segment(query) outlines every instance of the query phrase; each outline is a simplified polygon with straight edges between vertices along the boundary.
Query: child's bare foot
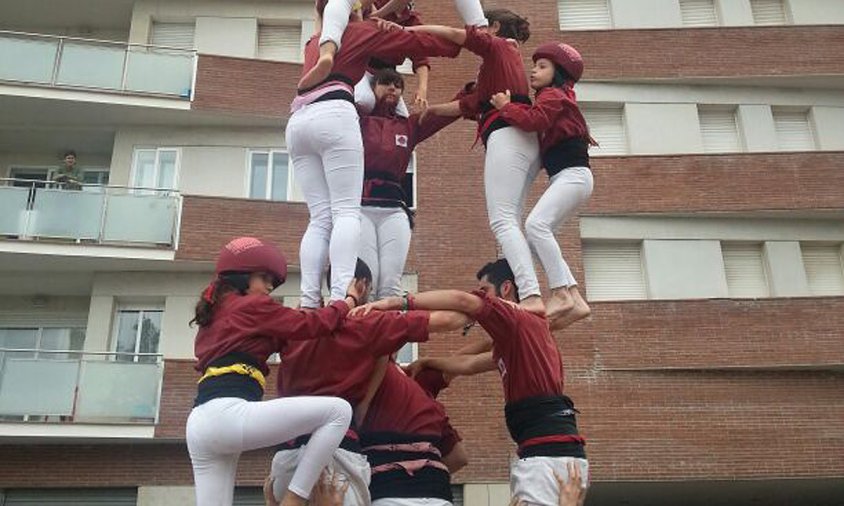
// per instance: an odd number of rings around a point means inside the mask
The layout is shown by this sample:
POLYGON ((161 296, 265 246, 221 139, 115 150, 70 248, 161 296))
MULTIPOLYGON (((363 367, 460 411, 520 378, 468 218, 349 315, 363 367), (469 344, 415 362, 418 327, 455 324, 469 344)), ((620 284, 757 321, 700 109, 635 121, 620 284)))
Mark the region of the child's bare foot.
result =
POLYGON ((546 316, 549 322, 553 322, 562 316, 574 307, 575 302, 568 289, 568 287, 563 287, 552 290, 552 295, 546 303, 546 316))
POLYGON ((526 298, 521 301, 519 305, 524 310, 544 316, 546 311, 544 303, 539 295, 535 295, 526 298))
POLYGON ((578 321, 588 317, 591 315, 591 310, 586 301, 579 292, 576 286, 569 287, 569 292, 574 302, 573 306, 571 309, 556 320, 552 322, 550 326, 551 330, 560 330, 578 321))
POLYGON ((300 80, 298 84, 298 90, 304 90, 315 87, 327 79, 331 72, 333 65, 333 59, 336 52, 336 46, 331 41, 321 46, 321 53, 316 65, 307 72, 300 80))

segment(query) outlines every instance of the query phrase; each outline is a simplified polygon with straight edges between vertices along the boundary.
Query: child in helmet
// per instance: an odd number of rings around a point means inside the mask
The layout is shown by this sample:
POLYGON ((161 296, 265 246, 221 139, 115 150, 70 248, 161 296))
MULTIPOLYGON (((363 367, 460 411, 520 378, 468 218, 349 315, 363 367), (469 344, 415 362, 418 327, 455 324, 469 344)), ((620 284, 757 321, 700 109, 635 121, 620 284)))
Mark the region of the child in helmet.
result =
POLYGON ((583 59, 576 49, 564 43, 546 43, 539 46, 533 55, 534 66, 530 78, 531 87, 536 90, 535 103, 531 106, 510 101, 510 90, 494 95, 490 101, 499 110, 500 116, 511 124, 526 131, 539 133, 542 163, 549 177, 549 185, 526 220, 525 227, 528 243, 544 267, 553 296, 547 304, 547 313, 552 329, 559 329, 590 315, 590 308, 578 290, 576 281, 563 257, 554 233, 558 226, 575 214, 576 210, 587 201, 593 191, 593 178, 589 165, 588 147, 594 144, 584 117, 578 107, 573 87, 583 74, 583 59))
POLYGON ((231 241, 221 250, 216 266, 216 277, 203 293, 197 307, 194 321, 200 326, 195 340, 196 368, 202 375, 198 383, 196 401, 186 423, 186 439, 193 467, 197 506, 232 505, 237 462, 241 452, 275 445, 304 434, 313 434, 281 504, 287 506, 305 504, 317 479, 337 448, 349 425, 352 411, 347 401, 334 397, 303 397, 262 400, 269 356, 284 349, 288 341, 314 339, 328 335, 341 326, 349 310, 355 306, 363 290, 360 282, 352 281, 345 300, 336 300, 324 308, 308 312, 287 308, 270 297, 269 293, 286 280, 287 262, 283 254, 274 246, 252 237, 241 237, 231 241))

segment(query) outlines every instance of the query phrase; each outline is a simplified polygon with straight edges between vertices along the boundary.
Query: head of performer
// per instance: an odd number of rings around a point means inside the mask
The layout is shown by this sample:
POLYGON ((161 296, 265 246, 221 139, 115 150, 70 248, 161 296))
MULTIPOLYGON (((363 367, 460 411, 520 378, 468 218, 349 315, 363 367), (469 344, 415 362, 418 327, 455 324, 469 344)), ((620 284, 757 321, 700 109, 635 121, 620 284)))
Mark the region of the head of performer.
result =
POLYGON ((539 46, 533 54, 534 65, 531 71, 530 84, 535 91, 550 86, 561 88, 572 87, 582 76, 584 69, 583 59, 579 52, 571 46, 563 43, 549 42, 539 46))
POLYGON ((528 20, 507 9, 491 9, 484 12, 485 16, 489 23, 489 27, 479 28, 502 38, 509 39, 513 39, 520 43, 524 43, 530 38, 530 24, 528 20))
POLYGON ((373 80, 373 89, 376 100, 376 109, 384 110, 390 112, 394 112, 402 96, 405 86, 404 80, 400 73, 393 69, 389 68, 385 68, 377 71, 373 80))
POLYGON ((488 263, 479 270, 476 275, 479 283, 479 289, 487 294, 493 294, 502 299, 512 302, 518 303, 520 299, 515 281, 514 274, 506 259, 502 258, 493 262, 488 263))
POLYGON ((252 237, 239 237, 226 244, 219 253, 215 269, 216 277, 203 292, 196 306, 194 322, 201 326, 208 326, 213 318, 214 310, 223 297, 229 294, 246 295, 256 294, 267 295, 284 282, 287 275, 287 261, 283 253, 275 246, 265 241, 252 237))
MULTIPOLYGON (((373 275, 368 265, 358 257, 356 264, 354 276, 353 280, 354 280, 356 291, 361 294, 357 303, 360 305, 369 302, 369 297, 372 290, 373 275)), ((329 265, 326 278, 326 285, 330 291, 331 286, 331 266, 329 265)))

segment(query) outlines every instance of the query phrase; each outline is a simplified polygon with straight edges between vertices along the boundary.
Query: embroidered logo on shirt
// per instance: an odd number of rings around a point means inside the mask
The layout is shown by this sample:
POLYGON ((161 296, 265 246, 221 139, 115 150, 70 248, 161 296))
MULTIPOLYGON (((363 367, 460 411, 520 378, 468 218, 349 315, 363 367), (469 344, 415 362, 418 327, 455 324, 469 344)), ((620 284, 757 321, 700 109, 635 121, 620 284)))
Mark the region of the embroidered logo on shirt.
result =
POLYGON ((408 136, 406 135, 400 134, 396 134, 395 138, 396 142, 396 145, 402 147, 408 147, 408 136))

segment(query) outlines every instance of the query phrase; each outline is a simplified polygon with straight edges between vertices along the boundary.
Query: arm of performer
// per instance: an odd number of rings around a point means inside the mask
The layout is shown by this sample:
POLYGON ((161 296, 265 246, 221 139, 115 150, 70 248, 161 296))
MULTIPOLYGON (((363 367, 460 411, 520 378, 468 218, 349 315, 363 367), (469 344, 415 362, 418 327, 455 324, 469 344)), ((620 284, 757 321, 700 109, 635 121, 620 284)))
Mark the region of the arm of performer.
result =
MULTIPOLYGON (((450 39, 422 31, 413 31, 409 29, 387 29, 387 31, 380 29, 377 24, 363 23, 368 37, 362 40, 362 49, 366 52, 368 59, 373 57, 389 61, 396 60, 401 62, 404 58, 441 57, 456 58, 461 50, 461 46, 450 39)), ((380 21, 382 26, 390 26, 389 22, 380 21)), ((425 25, 411 28, 420 28, 425 25)), ((391 25, 401 28, 399 25, 391 25)))
POLYGON ((458 376, 469 376, 497 370, 491 351, 475 355, 456 355, 448 357, 428 357, 420 359, 416 362, 423 364, 421 366, 440 370, 447 374, 458 376))
POLYGON ((417 26, 406 27, 405 30, 409 32, 422 32, 431 34, 450 41, 461 46, 465 45, 467 38, 467 30, 440 25, 419 25, 417 26))
POLYGON ((455 97, 453 101, 448 103, 430 106, 421 114, 411 116, 411 128, 415 130, 414 139, 414 147, 434 135, 441 130, 454 122, 460 117, 459 100, 466 96, 467 92, 463 88, 455 97), (433 107, 434 111, 427 111, 433 107))
POLYGON ((428 103, 427 99, 428 95, 428 89, 430 69, 430 65, 427 60, 427 58, 424 59, 424 64, 414 60, 414 71, 418 79, 418 83, 414 102, 417 107, 423 109, 427 107, 428 103))
POLYGON ((434 290, 401 297, 387 297, 376 302, 367 304, 355 310, 353 314, 357 316, 367 314, 373 310, 389 311, 390 310, 413 309, 432 311, 455 311, 466 315, 473 316, 482 310, 484 306, 484 300, 477 295, 459 290, 434 290))
POLYGON ((540 93, 537 97, 536 103, 531 106, 511 103, 510 89, 505 92, 500 92, 494 95, 490 101, 501 113, 501 117, 513 125, 525 131, 532 132, 540 132, 548 130, 554 123, 556 118, 565 110, 565 101, 558 95, 554 93, 540 93))

